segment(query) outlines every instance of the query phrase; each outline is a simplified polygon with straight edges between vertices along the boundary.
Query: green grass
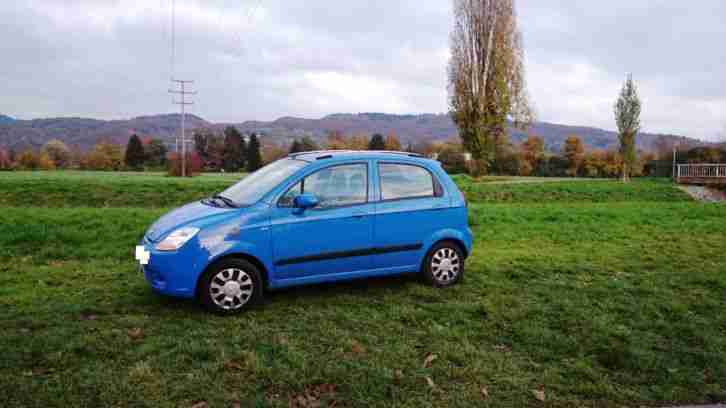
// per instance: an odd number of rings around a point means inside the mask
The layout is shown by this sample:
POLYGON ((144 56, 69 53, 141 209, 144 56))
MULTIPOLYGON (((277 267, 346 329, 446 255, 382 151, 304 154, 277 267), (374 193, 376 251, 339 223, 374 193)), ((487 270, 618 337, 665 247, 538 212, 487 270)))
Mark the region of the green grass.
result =
POLYGON ((30 172, 0 172, 0 206, 73 207, 141 207, 164 208, 195 200, 220 191, 240 179, 243 175, 239 173, 221 174, 204 174, 191 178, 181 178, 169 177, 162 173, 122 172, 53 171, 49 172, 38 171, 30 172))
POLYGON ((0 173, 0 274, 0 399, 4 406, 189 406, 204 400, 211 406, 287 406, 291 399, 311 394, 337 406, 649 406, 726 400, 726 228, 726 206, 695 203, 665 181, 639 180, 627 186, 605 180, 495 185, 457 177, 470 199, 470 218, 476 239, 463 284, 444 290, 426 287, 412 277, 368 280, 291 289, 269 294, 263 307, 229 319, 210 315, 191 302, 152 295, 133 261, 132 248, 150 222, 167 208, 220 189, 235 180, 228 176, 208 176, 179 181, 162 176, 70 173, 0 173), (40 196, 51 191, 67 191, 51 200, 26 202, 27 193, 40 196), (545 403, 534 399, 533 389, 545 391, 545 403), (431 352, 438 357, 427 367, 423 362, 431 352), (481 397, 481 386, 487 387, 489 398, 481 397))

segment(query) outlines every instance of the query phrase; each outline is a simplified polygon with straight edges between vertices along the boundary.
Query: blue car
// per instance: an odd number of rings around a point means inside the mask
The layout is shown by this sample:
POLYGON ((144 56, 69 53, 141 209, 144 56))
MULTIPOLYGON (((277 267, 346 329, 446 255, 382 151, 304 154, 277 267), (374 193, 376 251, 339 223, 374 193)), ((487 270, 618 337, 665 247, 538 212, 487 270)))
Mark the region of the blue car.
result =
POLYGON ((174 210, 163 216, 148 229, 136 251, 136 258, 142 266, 145 277, 155 292, 172 296, 194 298, 213 311, 227 314, 237 312, 261 301, 265 290, 307 284, 408 273, 419 273, 427 283, 439 287, 449 286, 461 281, 464 271, 464 261, 471 251, 472 235, 468 227, 466 199, 437 161, 407 152, 319 151, 294 154, 263 167, 222 192, 174 210))

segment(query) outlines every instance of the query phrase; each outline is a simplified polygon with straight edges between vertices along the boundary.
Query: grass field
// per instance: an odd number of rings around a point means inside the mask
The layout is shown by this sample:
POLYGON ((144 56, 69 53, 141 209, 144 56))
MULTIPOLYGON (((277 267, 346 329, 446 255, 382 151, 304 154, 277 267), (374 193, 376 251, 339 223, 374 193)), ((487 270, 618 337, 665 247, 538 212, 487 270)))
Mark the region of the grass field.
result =
POLYGON ((726 205, 696 203, 666 181, 638 180, 626 186, 610 181, 570 181, 543 183, 497 184, 456 176, 470 202, 470 221, 476 236, 464 283, 444 291, 427 287, 412 277, 369 280, 292 289, 269 294, 263 307, 230 319, 210 315, 191 302, 160 297, 150 292, 133 259, 133 247, 147 226, 169 208, 222 189, 240 176, 204 176, 181 181, 158 175, 106 173, 41 172, 35 173, 0 173, 0 401, 3 407, 132 406, 253 406, 438 406, 649 406, 726 401, 726 205))

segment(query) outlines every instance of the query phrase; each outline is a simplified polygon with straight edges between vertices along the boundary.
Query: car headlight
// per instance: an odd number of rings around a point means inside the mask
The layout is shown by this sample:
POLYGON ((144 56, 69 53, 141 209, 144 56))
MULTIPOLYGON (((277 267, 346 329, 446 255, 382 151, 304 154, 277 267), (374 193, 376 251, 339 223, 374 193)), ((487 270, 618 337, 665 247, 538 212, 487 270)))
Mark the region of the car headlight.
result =
POLYGON ((155 249, 162 251, 173 251, 179 249, 199 231, 199 228, 189 227, 184 227, 174 231, 156 245, 155 249))

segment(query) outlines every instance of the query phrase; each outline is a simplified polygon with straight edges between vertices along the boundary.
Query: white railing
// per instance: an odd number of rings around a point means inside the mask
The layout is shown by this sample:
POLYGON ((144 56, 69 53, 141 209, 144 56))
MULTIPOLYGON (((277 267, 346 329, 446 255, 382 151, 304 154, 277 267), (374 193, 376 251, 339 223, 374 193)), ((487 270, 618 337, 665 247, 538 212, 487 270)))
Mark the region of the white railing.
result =
POLYGON ((726 178, 726 164, 677 164, 677 178, 726 178))

